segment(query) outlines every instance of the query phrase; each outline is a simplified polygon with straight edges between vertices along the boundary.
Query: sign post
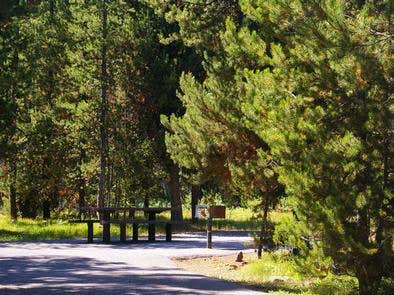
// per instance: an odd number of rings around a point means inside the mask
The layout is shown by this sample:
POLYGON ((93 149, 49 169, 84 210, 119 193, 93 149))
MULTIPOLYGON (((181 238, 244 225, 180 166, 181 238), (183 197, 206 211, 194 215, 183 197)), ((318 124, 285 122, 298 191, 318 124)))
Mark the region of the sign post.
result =
POLYGON ((196 216, 194 216, 198 219, 206 219, 207 221, 207 248, 211 249, 212 247, 212 222, 213 218, 225 218, 225 206, 213 206, 201 205, 197 205, 196 208, 196 216))

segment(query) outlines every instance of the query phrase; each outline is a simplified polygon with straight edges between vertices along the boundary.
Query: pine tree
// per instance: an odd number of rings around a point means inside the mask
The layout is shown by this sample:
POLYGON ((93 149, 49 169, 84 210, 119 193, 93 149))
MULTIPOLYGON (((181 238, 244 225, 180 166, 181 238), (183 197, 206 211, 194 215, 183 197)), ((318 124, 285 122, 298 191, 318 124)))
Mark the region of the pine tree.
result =
POLYGON ((21 79, 24 78, 24 69, 19 59, 19 52, 22 51, 25 44, 22 39, 19 31, 20 21, 27 14, 27 9, 18 0, 15 4, 10 1, 2 2, 0 18, 0 38, 1 42, 0 49, 1 56, 0 87, 0 107, 2 111, 0 115, 0 147, 0 159, 5 161, 4 171, 8 171, 8 178, 11 220, 16 220, 18 216, 17 207, 17 186, 16 182, 17 172, 18 150, 20 147, 18 143, 18 138, 21 134, 18 131, 18 125, 22 117, 19 108, 23 99, 24 88, 21 79))
MULTIPOLYGON (((280 181, 286 185, 286 192, 296 199, 295 212, 306 219, 311 230, 320 236, 326 253, 345 269, 353 271, 359 280, 360 294, 376 294, 382 276, 387 275, 393 260, 392 241, 392 219, 393 213, 390 180, 391 128, 392 64, 390 21, 392 5, 385 1, 242 1, 242 7, 248 17, 260 25, 258 42, 251 43, 249 38, 242 38, 242 44, 251 44, 251 52, 260 52, 256 45, 263 40, 269 40, 260 59, 267 62, 267 68, 259 70, 250 69, 240 70, 246 95, 243 110, 249 124, 270 147, 273 156, 280 164, 278 171, 280 181), (271 31, 267 39, 267 27, 271 31)), ((234 45, 233 49, 246 48, 234 45)), ((234 26, 228 25, 232 32, 234 26)))
MULTIPOLYGON (((185 168, 195 171, 222 184, 230 183, 233 188, 240 186, 251 194, 257 189, 264 193, 275 192, 273 200, 281 193, 281 185, 286 185, 286 193, 297 201, 293 211, 307 219, 309 227, 323 242, 325 252, 346 270, 352 270, 358 278, 361 294, 375 294, 382 276, 386 275, 392 259, 392 219, 393 213, 390 181, 391 141, 391 115, 390 102, 392 95, 391 81, 392 65, 390 23, 391 4, 386 1, 375 2, 363 1, 246 1, 240 1, 245 17, 240 27, 239 22, 227 20, 226 31, 220 35, 221 45, 214 55, 205 59, 206 78, 202 84, 190 74, 181 79, 181 99, 187 111, 182 117, 163 118, 163 122, 169 130, 166 141, 171 157, 185 168)), ((188 27, 179 20, 180 30, 188 27)))
MULTIPOLYGON (((232 52, 234 45, 228 44, 234 41, 230 38, 229 34, 225 35, 226 17, 234 18, 234 30, 243 23, 243 16, 236 1, 225 1, 221 3, 213 1, 206 5, 205 0, 188 5, 183 3, 171 10, 172 16, 171 20, 177 20, 179 27, 179 36, 188 45, 195 45, 201 55, 206 48, 204 67, 206 78, 202 84, 198 81, 202 79, 186 73, 180 81, 181 92, 180 98, 186 110, 185 114, 181 117, 172 116, 168 118, 163 118, 162 123, 170 130, 166 136, 167 148, 172 157, 183 169, 189 171, 201 183, 214 180, 224 191, 227 196, 241 193, 244 198, 255 198, 259 199, 258 215, 262 220, 261 225, 259 255, 261 255, 262 245, 269 238, 268 229, 268 210, 276 205, 279 197, 283 195, 283 186, 278 183, 276 170, 277 164, 271 157, 268 145, 246 123, 243 117, 242 103, 240 99, 244 94, 235 71, 248 66, 255 68, 260 64, 253 59, 260 56, 256 53, 237 59, 236 53, 232 52), (195 26, 207 28, 206 32, 202 30, 194 31, 195 26), (197 12, 204 11, 202 15, 197 12), (215 18, 217 22, 210 21, 215 18)), ((246 42, 242 46, 249 46, 246 42)))

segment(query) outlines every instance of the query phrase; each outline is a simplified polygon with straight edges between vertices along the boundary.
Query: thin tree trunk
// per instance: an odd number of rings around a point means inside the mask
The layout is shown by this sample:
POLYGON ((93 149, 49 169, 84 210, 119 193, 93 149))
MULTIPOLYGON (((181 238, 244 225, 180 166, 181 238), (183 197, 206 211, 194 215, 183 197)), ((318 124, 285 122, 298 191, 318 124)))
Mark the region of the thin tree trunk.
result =
POLYGON ((192 185, 191 190, 191 204, 192 220, 193 222, 196 221, 196 216, 195 218, 196 210, 196 206, 201 198, 202 195, 201 186, 197 185, 192 185))
MULTIPOLYGON (((101 9, 102 15, 102 34, 101 57, 101 99, 100 122, 100 168, 99 185, 99 189, 97 199, 97 205, 99 208, 103 207, 104 200, 105 194, 106 176, 107 162, 106 164, 107 150, 107 136, 106 127, 107 105, 107 47, 106 43, 107 35, 107 0, 102 0, 102 5, 101 9)), ((99 218, 102 219, 102 214, 99 214, 99 218)))
POLYGON ((43 219, 45 220, 50 219, 51 214, 50 213, 50 201, 48 200, 44 200, 42 205, 43 207, 42 206, 43 212, 43 219))
MULTIPOLYGON (((50 56, 48 51, 49 62, 48 75, 49 83, 48 96, 47 98, 51 109, 53 108, 55 101, 54 102, 55 85, 54 68, 54 63, 53 56, 50 56)), ((56 185, 56 179, 55 181, 55 185, 52 189, 52 191, 50 195, 50 199, 47 199, 43 201, 42 207, 43 219, 45 220, 50 219, 50 213, 51 201, 54 202, 55 200, 57 188, 56 185)), ((50 0, 49 4, 50 20, 52 24, 54 23, 55 19, 55 4, 54 0, 50 0)), ((52 134, 51 133, 50 138, 52 138, 52 134)))
MULTIPOLYGON (((79 176, 78 185, 78 194, 79 198, 78 203, 79 208, 82 208, 86 206, 86 200, 85 202, 86 192, 86 182, 85 178, 81 175, 79 176)), ((79 215, 81 218, 82 212, 82 211, 79 211, 79 215)))
POLYGON ((265 238, 267 235, 267 223, 269 207, 269 198, 270 197, 266 196, 264 201, 263 210, 262 220, 260 234, 258 248, 257 255, 259 259, 262 257, 262 250, 265 239, 265 238))
MULTIPOLYGON (((15 148, 10 152, 12 153, 10 161, 10 185, 9 189, 10 199, 10 213, 12 221, 16 221, 18 216, 17 207, 17 191, 16 187, 17 181, 17 163, 18 151, 15 137, 17 132, 17 116, 18 112, 17 103, 17 89, 18 85, 17 85, 16 78, 14 83, 12 83, 11 92, 11 98, 15 104, 16 110, 14 116, 15 116, 12 122, 12 134, 11 139, 13 144, 15 148)), ((17 45, 15 47, 13 54, 13 62, 15 73, 18 73, 19 59, 17 45)), ((19 6, 19 0, 16 5, 19 6)))
POLYGON ((108 174, 107 179, 108 177, 107 192, 107 199, 106 206, 109 207, 111 206, 111 191, 113 180, 113 165, 112 163, 110 164, 107 163, 107 168, 108 174))
POLYGON ((16 192, 16 185, 17 169, 16 160, 12 158, 10 165, 10 209, 11 219, 14 221, 18 220, 17 219, 17 211, 16 192))
MULTIPOLYGON (((86 181, 81 169, 81 167, 84 161, 86 155, 85 151, 81 146, 78 164, 78 176, 77 187, 79 200, 78 198, 78 204, 79 208, 81 208, 85 207, 86 203, 85 204, 86 190, 86 181)), ((79 211, 79 216, 81 219, 82 213, 82 211, 79 211)))
POLYGON ((179 168, 176 164, 172 163, 170 166, 170 180, 169 187, 170 185, 171 203, 171 220, 176 221, 181 221, 183 220, 182 209, 182 205, 180 192, 179 173, 179 168))

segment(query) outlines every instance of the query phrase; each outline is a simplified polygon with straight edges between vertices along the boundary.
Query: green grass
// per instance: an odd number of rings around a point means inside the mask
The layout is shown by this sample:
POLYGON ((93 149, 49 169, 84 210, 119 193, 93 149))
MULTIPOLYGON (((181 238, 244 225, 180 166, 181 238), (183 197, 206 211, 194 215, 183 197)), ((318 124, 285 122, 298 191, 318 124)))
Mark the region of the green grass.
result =
MULTIPOLYGON (((59 220, 25 219, 20 218, 17 222, 12 222, 8 216, 0 213, 0 241, 42 240, 80 238, 86 238, 87 234, 87 228, 86 224, 71 224, 66 220, 59 220)), ((248 231, 259 230, 259 222, 253 219, 253 213, 250 209, 238 208, 232 209, 226 208, 226 219, 215 219, 213 222, 213 230, 218 230, 229 231, 233 230, 242 231, 248 231)), ((185 208, 183 212, 187 224, 175 229, 175 231, 202 231, 206 230, 206 220, 200 220, 195 223, 191 223, 191 211, 185 208)), ((276 222, 288 213, 280 212, 271 212, 271 221, 276 222)), ((98 224, 94 224, 94 234, 96 238, 102 236, 102 229, 98 224)), ((111 236, 119 237, 119 226, 111 226, 111 236)), ((158 219, 165 220, 170 220, 170 212, 158 215, 158 219)), ((145 236, 147 232, 146 226, 142 226, 139 233, 141 236, 145 236)), ((164 233, 164 227, 158 226, 157 232, 164 233)), ((131 228, 129 228, 127 233, 131 233, 131 228)))
POLYGON ((291 256, 284 251, 277 251, 273 253, 264 253, 261 259, 251 258, 247 256, 246 261, 249 261, 246 265, 239 268, 234 271, 227 271, 225 270, 218 272, 217 277, 246 285, 260 289, 275 295, 293 294, 312 295, 350 295, 357 294, 357 282, 356 278, 349 276, 341 276, 330 274, 326 278, 308 277, 308 278, 299 273, 296 265, 292 260, 291 256))
MULTIPOLYGON (((214 230, 233 231, 256 231, 260 230, 260 222, 253 218, 253 212, 251 209, 241 208, 226 208, 226 219, 214 219, 212 225, 214 230)), ((282 218, 287 215, 292 213, 279 211, 275 211, 270 213, 270 222, 276 223, 282 218)), ((206 220, 200 220, 195 223, 190 225, 185 229, 190 230, 200 230, 202 231, 206 229, 206 220)), ((185 220, 191 221, 191 213, 189 209, 184 209, 183 214, 184 212, 185 220)))
MULTIPOLYGON (((15 222, 11 222, 10 218, 4 215, 0 215, 0 241, 14 241, 37 240, 65 239, 78 238, 87 238, 87 224, 71 224, 64 220, 45 220, 19 219, 15 222)), ((102 228, 98 224, 94 224, 94 236, 98 238, 102 236, 102 228)), ((119 226, 111 226, 111 236, 119 237, 119 226)), ((139 233, 142 236, 146 236, 147 231, 145 226, 140 228, 139 233)), ((160 226, 157 232, 165 232, 160 226)), ((131 234, 131 228, 129 228, 127 233, 131 234)))

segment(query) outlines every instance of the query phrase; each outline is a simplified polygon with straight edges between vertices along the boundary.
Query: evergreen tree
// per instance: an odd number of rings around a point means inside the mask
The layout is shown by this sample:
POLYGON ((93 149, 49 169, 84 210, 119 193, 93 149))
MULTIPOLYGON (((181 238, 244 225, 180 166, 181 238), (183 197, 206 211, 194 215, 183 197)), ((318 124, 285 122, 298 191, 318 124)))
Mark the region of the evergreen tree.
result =
POLYGON ((350 1, 289 1, 265 2, 244 1, 244 10, 263 26, 272 22, 276 40, 281 39, 281 46, 276 42, 269 44, 266 56, 270 60, 272 70, 260 71, 245 71, 245 88, 250 100, 244 106, 245 113, 256 130, 261 130, 260 136, 266 139, 275 157, 281 160, 280 179, 286 186, 287 192, 295 198, 296 212, 305 216, 311 229, 321 235, 326 254, 332 256, 336 262, 353 271, 358 278, 361 294, 376 294, 379 283, 393 259, 391 230, 393 213, 390 183, 391 126, 392 68, 390 21, 392 5, 388 2, 350 1), (268 116, 267 124, 261 124, 261 114, 268 116))
MULTIPOLYGON (((268 145, 246 123, 244 119, 240 97, 244 94, 242 88, 238 87, 239 82, 236 74, 236 69, 265 67, 264 63, 254 59, 259 57, 259 52, 243 56, 246 51, 233 53, 233 40, 229 34, 224 34, 226 16, 235 19, 236 26, 241 26, 243 19, 237 2, 227 1, 221 4, 227 9, 218 9, 216 1, 207 5, 206 9, 201 7, 205 1, 201 1, 193 5, 181 4, 177 8, 172 7, 173 19, 178 20, 180 36, 186 44, 196 46, 201 53, 206 48, 204 68, 206 77, 203 83, 198 82, 201 78, 196 78, 188 73, 183 76, 180 83, 181 89, 180 97, 186 109, 185 114, 181 117, 172 116, 168 119, 163 117, 163 123, 169 131, 166 137, 167 148, 173 159, 185 169, 193 174, 193 178, 201 183, 213 180, 223 189, 227 197, 240 193, 244 199, 255 198, 259 199, 258 215, 262 220, 259 248, 260 257, 263 245, 269 239, 268 215, 269 209, 277 204, 279 197, 283 195, 283 186, 278 183, 277 164, 272 158, 268 145), (197 37, 193 31, 194 25, 198 27, 206 25, 208 38, 197 37), (220 22, 216 23, 210 23, 208 15, 213 12, 220 22), (198 15, 199 8, 203 10, 207 15, 198 15), (216 40, 215 45, 207 40, 216 40), (223 11, 229 13, 223 17, 223 11)), ((249 49, 249 45, 245 42, 244 46, 249 49)), ((252 42, 256 39, 252 34, 252 42)), ((243 35, 248 34, 243 29, 243 35)))
POLYGON ((209 177, 216 177, 219 182, 240 185, 251 193, 258 188, 261 192, 274 191, 277 197, 281 191, 279 182, 286 186, 286 193, 292 197, 296 214, 306 219, 311 231, 317 234, 323 242, 325 252, 345 269, 353 271, 359 280, 361 294, 375 294, 382 276, 386 275, 392 260, 392 219, 393 213, 391 191, 391 111, 392 37, 390 30, 391 4, 386 1, 258 1, 240 1, 245 19, 240 27, 238 22, 228 21, 226 31, 220 35, 223 51, 219 51, 205 61, 207 77, 202 84, 190 75, 185 75, 181 80, 181 98, 186 109, 185 116, 162 121, 170 131, 165 140, 172 157, 185 168, 198 171, 209 177))
POLYGON ((0 157, 2 172, 4 172, 4 180, 8 175, 8 181, 5 181, 8 185, 9 198, 10 202, 10 215, 13 220, 17 220, 17 188, 16 181, 17 171, 18 151, 20 147, 18 140, 20 134, 18 126, 24 116, 20 108, 23 103, 24 88, 23 80, 27 80, 28 76, 24 74, 24 68, 20 61, 19 54, 23 49, 25 45, 20 33, 20 28, 21 24, 19 20, 24 18, 27 12, 27 7, 18 1, 15 4, 10 1, 5 1, 1 3, 0 24, 0 58, 1 62, 0 73, 0 108, 2 111, 0 113, 0 157))

